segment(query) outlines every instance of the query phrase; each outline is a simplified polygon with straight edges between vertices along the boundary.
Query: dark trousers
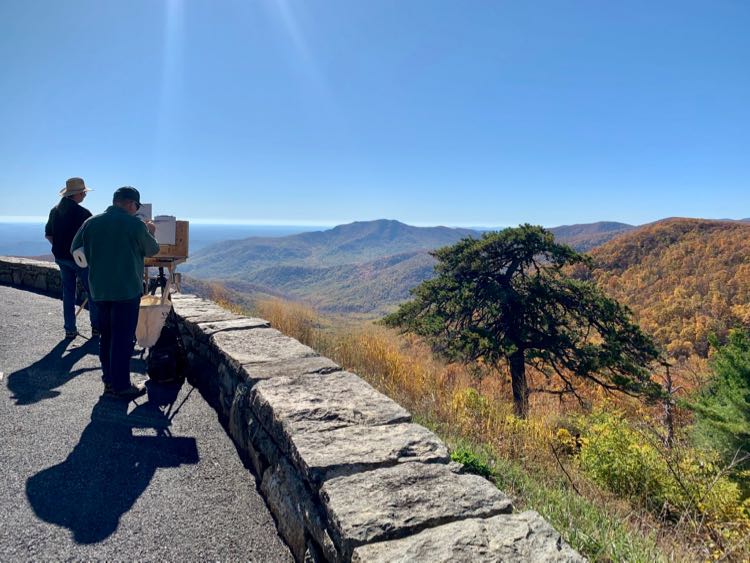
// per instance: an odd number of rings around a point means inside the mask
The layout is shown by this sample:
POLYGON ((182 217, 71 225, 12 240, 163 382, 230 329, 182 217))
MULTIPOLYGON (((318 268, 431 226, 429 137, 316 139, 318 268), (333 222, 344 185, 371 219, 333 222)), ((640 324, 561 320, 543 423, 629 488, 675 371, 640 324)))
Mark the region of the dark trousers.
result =
POLYGON ((124 390, 130 386, 130 362, 135 342, 135 333, 139 314, 140 296, 131 300, 115 301, 97 301, 101 334, 99 355, 102 367, 104 383, 109 385, 116 391, 124 390))
POLYGON ((73 260, 55 259, 58 265, 61 273, 62 299, 63 303, 64 325, 65 331, 71 333, 77 331, 76 326, 75 306, 77 278, 80 278, 85 291, 89 297, 89 303, 88 303, 91 327, 94 329, 99 329, 98 311, 95 303, 90 298, 90 293, 88 281, 88 269, 80 268, 73 260))

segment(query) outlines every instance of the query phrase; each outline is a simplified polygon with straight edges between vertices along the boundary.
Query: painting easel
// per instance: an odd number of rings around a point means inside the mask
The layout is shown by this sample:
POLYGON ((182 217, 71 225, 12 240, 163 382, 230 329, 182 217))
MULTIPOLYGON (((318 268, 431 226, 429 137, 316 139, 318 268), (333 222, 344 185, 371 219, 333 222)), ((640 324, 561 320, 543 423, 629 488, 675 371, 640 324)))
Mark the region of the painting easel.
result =
POLYGON ((159 275, 156 279, 158 287, 162 287, 162 295, 165 299, 170 285, 174 285, 177 292, 181 291, 179 274, 176 274, 176 267, 187 260, 189 251, 189 221, 175 221, 175 244, 161 244, 159 252, 155 255, 145 259, 144 284, 145 290, 148 294, 153 284, 149 278, 148 269, 154 267, 159 269, 159 275), (165 268, 169 273, 168 277, 164 275, 165 268), (166 283, 161 282, 166 279, 166 283))

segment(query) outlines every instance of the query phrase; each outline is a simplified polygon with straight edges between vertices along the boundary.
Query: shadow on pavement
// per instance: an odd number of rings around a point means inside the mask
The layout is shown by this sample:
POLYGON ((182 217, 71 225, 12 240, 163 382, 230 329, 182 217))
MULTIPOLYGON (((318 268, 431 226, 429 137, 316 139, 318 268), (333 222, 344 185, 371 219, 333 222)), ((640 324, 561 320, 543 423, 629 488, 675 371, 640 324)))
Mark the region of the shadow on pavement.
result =
POLYGON ((128 414, 128 402, 102 396, 92 410, 90 423, 84 430, 78 444, 64 462, 41 471, 28 479, 26 485, 26 494, 37 516, 45 521, 70 529, 77 543, 90 544, 102 541, 116 531, 121 516, 129 510, 148 485, 157 468, 198 463, 199 457, 195 439, 190 437, 172 437, 168 427, 179 406, 169 415, 179 391, 179 386, 165 387, 150 384, 148 401, 140 404, 128 414), (154 428, 157 434, 152 436, 133 435, 133 429, 154 428))
POLYGON ((29 366, 8 375, 7 386, 12 392, 17 405, 27 405, 58 396, 61 392, 54 390, 62 386, 76 376, 88 371, 95 371, 100 368, 83 368, 72 370, 76 363, 88 354, 98 355, 98 341, 93 339, 80 346, 74 347, 68 350, 71 340, 62 340, 47 354, 42 358, 29 366))

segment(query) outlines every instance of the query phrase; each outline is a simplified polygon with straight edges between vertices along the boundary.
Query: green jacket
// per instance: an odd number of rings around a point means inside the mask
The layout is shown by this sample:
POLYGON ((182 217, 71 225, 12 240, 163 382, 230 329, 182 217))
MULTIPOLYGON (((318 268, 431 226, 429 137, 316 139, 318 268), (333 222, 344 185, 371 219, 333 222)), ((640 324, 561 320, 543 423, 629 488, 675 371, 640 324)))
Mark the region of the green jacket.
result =
POLYGON ((159 253, 159 244, 149 232, 145 224, 138 218, 115 206, 109 206, 104 213, 92 217, 85 221, 76 234, 71 245, 71 251, 83 246, 89 269, 89 282, 93 301, 117 301, 134 299, 143 294, 144 258, 159 253))

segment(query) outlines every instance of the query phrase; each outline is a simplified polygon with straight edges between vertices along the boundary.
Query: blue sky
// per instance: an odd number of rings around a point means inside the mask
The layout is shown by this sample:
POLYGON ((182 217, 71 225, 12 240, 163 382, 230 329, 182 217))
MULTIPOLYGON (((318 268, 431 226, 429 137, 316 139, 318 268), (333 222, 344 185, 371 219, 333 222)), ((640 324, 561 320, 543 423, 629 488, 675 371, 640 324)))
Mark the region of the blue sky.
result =
POLYGON ((744 0, 615 1, 265 0, 65 0, 0 1, 0 187, 4 195, 0 216, 45 216, 67 176, 81 175, 94 190, 85 203, 94 213, 104 210, 117 186, 134 185, 158 212, 191 219, 322 225, 389 217, 414 224, 503 225, 531 222, 549 226, 603 220, 643 223, 668 216, 740 218, 750 215, 750 3, 744 0))

